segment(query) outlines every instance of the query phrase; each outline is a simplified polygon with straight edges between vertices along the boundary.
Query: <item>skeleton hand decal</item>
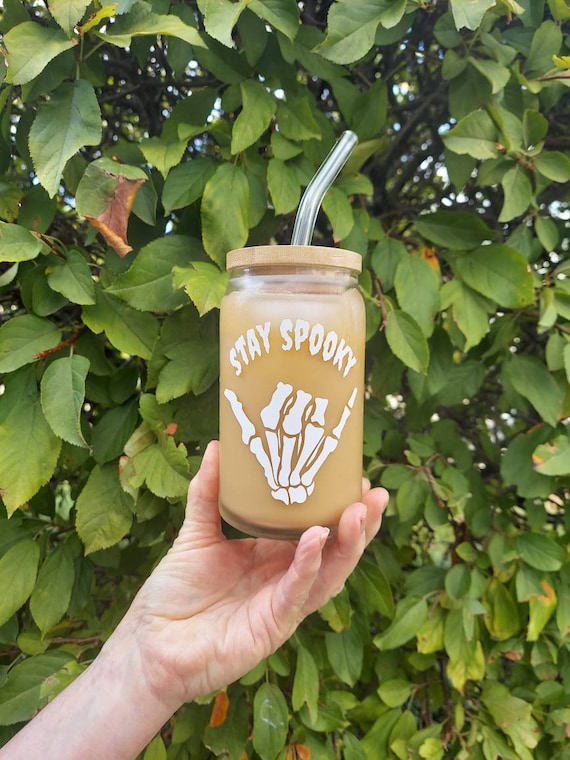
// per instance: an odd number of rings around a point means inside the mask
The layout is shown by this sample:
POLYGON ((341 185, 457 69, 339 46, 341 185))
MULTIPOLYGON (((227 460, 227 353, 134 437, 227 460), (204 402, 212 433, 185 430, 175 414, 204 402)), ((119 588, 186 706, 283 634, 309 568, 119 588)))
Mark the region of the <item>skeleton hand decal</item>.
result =
POLYGON ((316 397, 302 390, 294 391, 290 384, 279 382, 269 403, 260 413, 264 440, 246 414, 234 391, 226 389, 224 393, 241 428, 242 439, 262 467, 273 497, 286 504, 303 503, 313 493, 315 476, 327 458, 336 448, 355 401, 358 389, 355 387, 343 410, 341 418, 330 434, 325 434, 325 412, 328 405, 328 399, 316 397))

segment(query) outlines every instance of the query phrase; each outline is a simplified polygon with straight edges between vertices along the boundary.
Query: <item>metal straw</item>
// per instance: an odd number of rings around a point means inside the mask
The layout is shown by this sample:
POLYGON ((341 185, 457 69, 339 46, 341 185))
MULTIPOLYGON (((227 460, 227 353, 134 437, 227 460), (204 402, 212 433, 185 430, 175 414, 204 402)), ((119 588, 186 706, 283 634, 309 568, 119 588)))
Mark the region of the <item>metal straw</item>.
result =
POLYGON ((353 132, 348 130, 343 132, 308 185, 301 199, 296 217, 291 241, 291 245, 308 245, 312 239, 317 214, 325 194, 336 178, 350 156, 358 141, 358 136, 353 132))

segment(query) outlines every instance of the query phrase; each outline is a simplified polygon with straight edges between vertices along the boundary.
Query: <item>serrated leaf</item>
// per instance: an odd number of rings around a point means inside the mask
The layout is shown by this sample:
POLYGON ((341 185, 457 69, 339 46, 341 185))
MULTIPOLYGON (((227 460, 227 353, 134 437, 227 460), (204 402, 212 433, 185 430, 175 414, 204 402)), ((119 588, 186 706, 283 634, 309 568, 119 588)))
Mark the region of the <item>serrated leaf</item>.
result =
POLYGON ((158 497, 172 499, 180 499, 184 497, 188 488, 190 476, 187 459, 187 453, 185 447, 181 444, 177 447, 172 437, 166 437, 164 441, 146 446, 140 451, 127 463, 123 465, 123 475, 132 487, 137 488, 145 484, 148 489, 158 497))
POLYGON ((50 0, 49 7, 51 14, 66 34, 70 36, 90 4, 90 0, 50 0))
POLYGON ((348 237, 354 226, 354 218, 352 206, 346 193, 336 187, 331 187, 327 191, 324 197, 322 205, 323 211, 327 216, 332 227, 334 240, 337 241, 343 240, 348 237))
POLYGON ((544 364, 537 357, 513 355, 506 363, 503 370, 504 379, 522 396, 528 400, 545 422, 555 428, 561 413, 564 394, 544 364))
POLYGON ((49 62, 63 52, 72 48, 77 44, 77 40, 70 40, 63 31, 54 27, 46 27, 36 22, 26 21, 9 30, 4 36, 3 41, 7 54, 8 69, 5 81, 15 84, 24 84, 31 81, 41 74, 49 62))
POLYGON ((55 436, 45 418, 41 407, 34 369, 30 368, 21 371, 6 379, 6 390, 0 398, 0 450, 3 454, 0 458, 0 495, 10 516, 19 507, 23 506, 51 477, 56 466, 61 446, 61 440, 55 436))
POLYGON ((282 33, 290 40, 294 40, 300 27, 299 8, 295 0, 249 0, 248 7, 252 12, 282 33))
POLYGON ((61 340, 61 331, 50 321, 31 314, 25 314, 10 319, 0 327, 0 372, 10 372, 35 361, 38 355, 55 347, 61 340))
POLYGON ((183 295, 173 285, 173 270, 188 263, 192 256, 200 253, 201 248, 196 240, 182 235, 168 235, 152 241, 139 251, 131 267, 125 272, 117 277, 106 290, 140 311, 165 312, 173 310, 185 302, 183 295))
POLYGON ((129 531, 132 521, 132 498, 124 492, 120 484, 117 463, 111 463, 101 467, 97 465, 92 471, 86 484, 77 498, 76 507, 76 530, 84 545, 86 554, 116 545, 129 531))
POLYGON ((0 599, 0 625, 2 625, 23 606, 30 596, 34 587, 40 555, 39 545, 33 539, 25 539, 12 546, 0 559, 0 586, 3 590, 0 599))
POLYGON ((169 173, 162 192, 162 202, 165 208, 165 212, 169 213, 173 210, 183 208, 192 204, 202 196, 206 184, 218 168, 218 163, 209 157, 198 157, 173 169, 169 173))
POLYGON ((472 288, 483 295, 495 301, 501 306, 509 308, 520 308, 534 302, 534 280, 528 266, 528 262, 522 254, 510 247, 500 244, 492 244, 481 247, 454 259, 453 266, 458 276, 472 288))
POLYGON ((417 634, 419 630, 427 618, 428 612, 427 604, 425 600, 416 598, 410 596, 405 598, 398 603, 394 619, 386 631, 375 636, 373 644, 383 651, 399 648, 417 634))
POLYGON ((238 0, 238 2, 232 2, 232 0, 198 0, 198 7, 203 15, 205 29, 208 34, 219 42, 227 47, 234 47, 232 31, 247 4, 246 0, 238 0))
POLYGON ((242 247, 248 239, 250 193, 248 180, 243 170, 237 165, 226 163, 219 166, 205 185, 201 206, 202 236, 204 248, 213 261, 224 268, 226 253, 233 249, 242 247))
POLYGON ((73 303, 84 305, 91 305, 95 303, 95 287, 92 274, 86 259, 80 251, 70 248, 65 255, 66 260, 56 265, 48 271, 47 280, 50 287, 55 291, 63 295, 73 303))
POLYGON ((321 139, 321 130, 314 116, 309 99, 305 97, 298 96, 289 98, 286 103, 284 102, 279 103, 277 110, 277 120, 281 132, 285 138, 293 140, 300 140, 321 139))
POLYGON ((496 237, 496 233, 476 214, 460 211, 441 209, 435 212, 419 215, 414 224, 415 229, 425 238, 431 242, 448 249, 459 251, 472 249, 480 246, 483 242, 491 240, 496 237))
POLYGON ((449 131, 443 134, 442 138, 447 148, 458 154, 467 154, 477 159, 485 159, 497 157, 497 131, 494 123, 486 111, 476 110, 464 117, 449 131))
POLYGON ((75 579, 74 560, 73 553, 68 544, 60 543, 47 557, 41 567, 30 600, 30 610, 36 624, 43 635, 59 622, 68 609, 72 594, 75 579))
POLYGON ((289 723, 287 703, 283 694, 277 685, 270 683, 263 683, 256 691, 253 704, 253 747, 262 760, 276 760, 277 756, 285 745, 289 723))
POLYGON ((100 143, 102 132, 101 115, 97 99, 92 85, 84 80, 78 79, 71 83, 62 83, 52 94, 48 101, 40 104, 37 114, 30 131, 29 146, 37 176, 51 198, 56 194, 67 161, 81 148, 87 145, 96 145, 100 143))
POLYGON ((147 313, 142 313, 132 308, 114 296, 97 289, 96 294, 96 304, 92 306, 85 306, 83 310, 83 319, 86 325, 95 333, 105 332, 108 338, 115 347, 121 351, 147 359, 151 357, 153 348, 158 336, 158 323, 156 318, 147 313))
POLYGON ((459 30, 463 28, 467 28, 471 30, 476 30, 480 25, 484 15, 487 10, 495 6, 497 0, 450 0, 451 8, 456 28, 459 30))
POLYGON ((327 35, 324 41, 316 48, 316 52, 335 63, 344 64, 352 63, 363 57, 371 49, 374 44, 377 29, 382 19, 384 14, 393 10, 393 5, 386 0, 378 0, 374 3, 367 0, 339 0, 330 7, 327 19, 327 35))
POLYGON ((269 192, 276 214, 286 214, 291 212, 298 206, 301 189, 297 175, 294 169, 290 167, 283 161, 276 158, 269 159, 267 170, 267 183, 269 192))
POLYGON ((126 48, 130 46, 133 37, 163 35, 176 37, 194 46, 202 48, 206 47, 197 29, 185 23, 175 15, 158 14, 153 12, 150 4, 140 0, 133 5, 129 12, 119 16, 105 34, 99 33, 100 37, 114 45, 126 48))
POLYGON ((473 347, 479 344, 482 339, 488 334, 491 326, 489 320, 489 304, 494 305, 488 299, 473 290, 460 280, 455 279, 449 282, 441 290, 442 307, 452 303, 453 319, 467 340, 464 349, 465 353, 473 347))
POLYGON ((174 267, 173 271, 174 287, 183 288, 198 310, 201 317, 214 308, 220 308, 221 301, 226 291, 230 273, 222 271, 216 266, 207 262, 192 262, 192 267, 174 267))
POLYGON ((501 182, 504 194, 504 202, 499 217, 499 222, 506 222, 511 220, 526 213, 533 199, 533 193, 531 183, 527 173, 519 163, 517 165, 505 173, 501 182))
POLYGON ((74 445, 87 448, 88 446, 81 430, 81 414, 85 398, 85 382, 90 366, 89 360, 83 356, 76 354, 63 358, 57 359, 48 366, 41 380, 41 402, 43 411, 47 421, 56 435, 74 445))
POLYGON ((18 262, 31 260, 37 257, 43 246, 41 240, 32 232, 17 224, 7 223, 0 220, 0 263, 18 262))
POLYGON ((67 663, 74 662, 73 656, 61 649, 27 658, 21 662, 15 664, 10 670, 0 692, 0 725, 9 726, 29 720, 38 711, 42 701, 42 685, 56 673, 65 667, 67 663))
POLYGON ((170 361, 162 368, 159 374, 156 390, 157 400, 162 404, 190 392, 199 395, 207 390, 215 380, 219 370, 218 349, 217 344, 207 337, 182 340, 175 346, 168 349, 166 353, 170 361))
POLYGON ((412 316, 419 325, 426 337, 432 335, 434 317, 439 308, 439 296, 440 278, 428 263, 428 262, 418 256, 408 255, 397 265, 394 282, 398 302, 403 311, 412 316))
POLYGON ((175 139, 170 139, 164 136, 158 137, 155 136, 143 139, 140 143, 140 148, 143 154, 149 163, 158 169, 165 179, 169 173, 170 169, 179 164, 185 152, 187 145, 187 140, 175 139))
POLYGON ((246 80, 240 84, 242 99, 242 109, 235 122, 232 129, 231 152, 235 154, 243 151, 257 141, 268 128, 277 108, 275 98, 269 93, 264 85, 254 80, 246 80))
POLYGON ((412 316, 400 310, 390 312, 386 321, 386 338, 391 351, 407 366, 417 372, 426 373, 429 363, 429 347, 421 328, 412 316))

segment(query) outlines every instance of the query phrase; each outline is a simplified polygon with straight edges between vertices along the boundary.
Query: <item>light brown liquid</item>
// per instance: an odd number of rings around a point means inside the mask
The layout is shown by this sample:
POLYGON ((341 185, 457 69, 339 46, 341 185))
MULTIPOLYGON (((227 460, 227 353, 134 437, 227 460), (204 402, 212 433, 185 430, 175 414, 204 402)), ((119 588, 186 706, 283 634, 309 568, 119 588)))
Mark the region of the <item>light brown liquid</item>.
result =
POLYGON ((343 292, 287 293, 251 292, 229 292, 222 303, 220 329, 220 431, 221 453, 220 512, 232 526, 254 535, 294 539, 311 525, 336 526, 344 508, 361 497, 365 314, 361 296, 354 287, 343 292))

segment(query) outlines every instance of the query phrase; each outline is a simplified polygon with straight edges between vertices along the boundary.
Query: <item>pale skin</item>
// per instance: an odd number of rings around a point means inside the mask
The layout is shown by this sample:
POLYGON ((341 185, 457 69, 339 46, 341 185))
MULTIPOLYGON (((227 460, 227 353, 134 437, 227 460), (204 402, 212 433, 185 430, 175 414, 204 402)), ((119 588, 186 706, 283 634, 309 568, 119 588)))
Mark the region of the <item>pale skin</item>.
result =
POLYGON ((180 706, 237 680, 286 641, 305 617, 340 592, 368 543, 378 531, 389 496, 386 491, 363 482, 362 500, 345 509, 335 536, 329 538, 327 529, 315 525, 307 530, 298 542, 251 539, 227 540, 222 534, 218 509, 218 443, 208 445, 200 471, 190 485, 185 523, 168 553, 141 588, 125 616, 89 668, 51 702, 0 751, 0 760, 129 760, 133 760, 180 706))

